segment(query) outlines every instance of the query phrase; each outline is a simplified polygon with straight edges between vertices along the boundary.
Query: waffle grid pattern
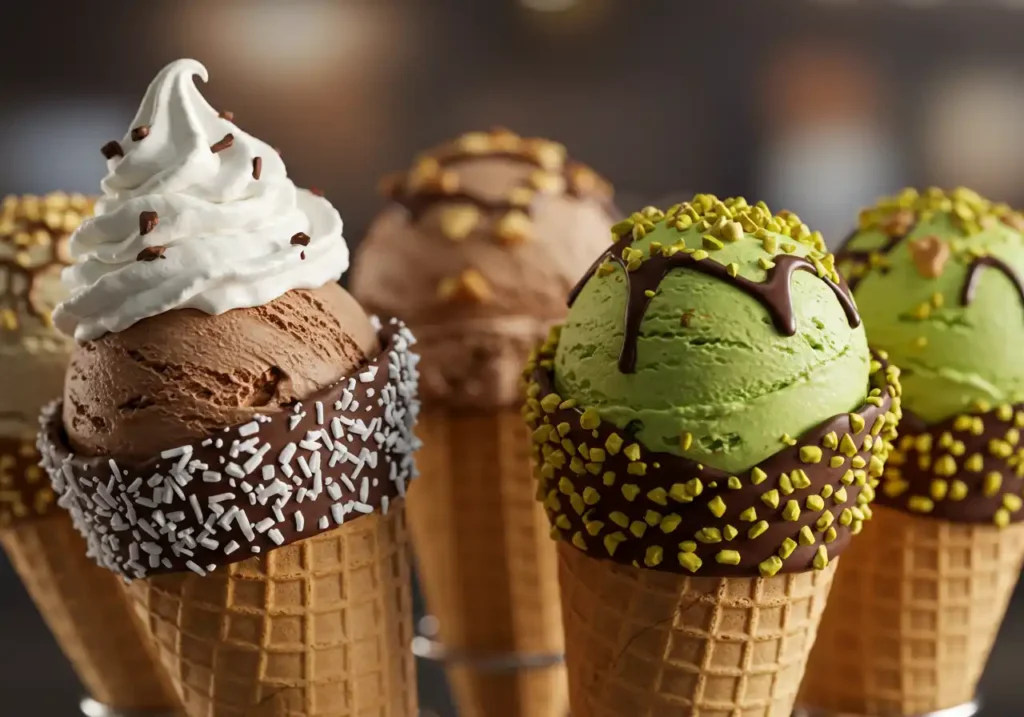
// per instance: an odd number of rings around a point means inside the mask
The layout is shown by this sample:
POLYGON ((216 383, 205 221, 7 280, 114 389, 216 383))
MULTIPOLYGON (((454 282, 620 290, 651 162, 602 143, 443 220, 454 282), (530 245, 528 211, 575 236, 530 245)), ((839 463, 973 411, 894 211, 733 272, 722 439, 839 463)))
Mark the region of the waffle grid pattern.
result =
POLYGON ((642 569, 594 559, 570 545, 559 544, 559 559, 567 639, 570 688, 573 717, 790 717, 804 669, 829 592, 838 559, 825 570, 754 579, 689 577, 642 569))
POLYGON ((920 714, 961 705, 972 700, 1020 573, 1024 550, 1024 525, 1017 524, 1003 529, 987 525, 960 525, 877 506, 874 517, 846 554, 814 648, 801 701, 813 708, 871 714, 920 714))
POLYGON ((188 572, 132 582, 129 590, 190 717, 407 717, 416 711, 415 669, 409 647, 412 637, 411 591, 407 533, 402 502, 395 502, 387 515, 373 514, 362 517, 332 531, 280 548, 202 577, 188 572))
MULTIPOLYGON (((510 408, 484 413, 429 411, 419 419, 418 430, 424 445, 417 455, 421 476, 409 487, 409 517, 429 610, 439 619, 440 641, 448 648, 485 653, 561 653, 564 648, 555 547, 549 536, 549 522, 536 498, 527 430, 517 409, 510 408)), ((447 671, 461 715, 468 717, 566 717, 568 698, 564 666, 490 675, 467 667, 451 666, 447 671)))
POLYGON ((96 565, 86 554, 86 543, 74 529, 69 515, 61 511, 48 517, 19 522, 16 527, 0 530, 0 542, 58 643, 91 697, 109 706, 122 709, 161 709, 175 704, 169 688, 163 679, 116 576, 96 565))

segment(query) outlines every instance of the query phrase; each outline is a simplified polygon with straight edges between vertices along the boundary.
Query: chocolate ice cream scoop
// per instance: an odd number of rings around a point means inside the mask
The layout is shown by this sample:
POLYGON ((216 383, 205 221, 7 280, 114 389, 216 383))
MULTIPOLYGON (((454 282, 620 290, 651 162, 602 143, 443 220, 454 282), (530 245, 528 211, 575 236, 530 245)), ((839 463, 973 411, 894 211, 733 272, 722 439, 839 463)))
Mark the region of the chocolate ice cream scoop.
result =
POLYGON ((541 138, 527 138, 500 128, 465 134, 420 156, 410 170, 386 178, 381 189, 393 203, 377 217, 360 249, 358 267, 353 279, 353 292, 370 312, 401 317, 416 331, 422 356, 422 390, 427 397, 450 406, 487 408, 514 404, 518 399, 519 370, 534 345, 545 336, 550 325, 566 315, 566 295, 596 255, 610 244, 610 227, 616 218, 611 185, 586 165, 568 159, 563 145, 541 138))
POLYGON ((129 461, 141 460, 224 427, 251 421, 256 414, 272 415, 348 375, 378 353, 377 335, 364 311, 352 297, 338 285, 329 284, 317 289, 291 291, 263 306, 234 310, 213 317, 194 309, 175 310, 139 322, 123 331, 80 344, 71 361, 64 390, 64 423, 71 446, 81 455, 114 455, 129 461))

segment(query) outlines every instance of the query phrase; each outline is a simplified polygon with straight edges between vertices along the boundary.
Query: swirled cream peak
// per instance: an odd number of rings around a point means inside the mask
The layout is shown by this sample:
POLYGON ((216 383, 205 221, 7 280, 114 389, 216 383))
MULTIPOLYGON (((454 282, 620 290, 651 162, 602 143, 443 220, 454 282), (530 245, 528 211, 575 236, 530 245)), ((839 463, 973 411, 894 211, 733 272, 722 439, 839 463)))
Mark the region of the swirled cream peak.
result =
POLYGON ((278 153, 271 146, 237 128, 229 113, 218 113, 199 93, 193 77, 208 78, 204 65, 185 58, 167 65, 152 82, 129 131, 120 142, 110 142, 102 149, 109 165, 94 218, 85 222, 72 237, 69 250, 76 264, 66 269, 63 278, 72 295, 53 312, 55 325, 81 342, 123 330, 141 320, 175 309, 190 308, 213 314, 265 304, 292 289, 312 289, 337 280, 348 267, 348 250, 342 235, 342 218, 327 200, 294 186, 278 153))

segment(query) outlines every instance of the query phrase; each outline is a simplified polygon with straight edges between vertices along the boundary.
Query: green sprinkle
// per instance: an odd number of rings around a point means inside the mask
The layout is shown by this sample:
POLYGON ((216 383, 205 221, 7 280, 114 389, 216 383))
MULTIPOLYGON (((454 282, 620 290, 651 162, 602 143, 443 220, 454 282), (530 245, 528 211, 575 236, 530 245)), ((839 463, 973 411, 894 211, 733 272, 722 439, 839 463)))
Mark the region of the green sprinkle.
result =
POLYGON ((733 550, 721 550, 716 556, 716 562, 729 565, 738 565, 741 560, 740 552, 733 550))
POLYGON ((822 456, 822 449, 817 446, 806 445, 801 447, 799 453, 801 462, 809 464, 816 464, 821 462, 822 456))
POLYGON ((762 469, 758 467, 754 467, 751 471, 751 481, 753 485, 759 485, 767 479, 767 475, 762 469))
POLYGON ((634 484, 624 484, 621 489, 623 496, 629 501, 633 502, 640 492, 640 488, 634 484))
POLYGON ((789 500, 784 507, 782 514, 783 518, 788 521, 795 522, 799 519, 801 512, 799 505, 795 500, 789 500))
POLYGON ((815 537, 809 526, 804 525, 799 532, 799 543, 802 545, 813 545, 815 542, 815 537))
POLYGON ((721 497, 722 496, 715 496, 708 504, 709 509, 715 517, 720 519, 727 509, 725 504, 721 497))
POLYGON ((747 533, 748 539, 755 539, 767 531, 770 525, 764 520, 760 520, 748 529, 747 533))

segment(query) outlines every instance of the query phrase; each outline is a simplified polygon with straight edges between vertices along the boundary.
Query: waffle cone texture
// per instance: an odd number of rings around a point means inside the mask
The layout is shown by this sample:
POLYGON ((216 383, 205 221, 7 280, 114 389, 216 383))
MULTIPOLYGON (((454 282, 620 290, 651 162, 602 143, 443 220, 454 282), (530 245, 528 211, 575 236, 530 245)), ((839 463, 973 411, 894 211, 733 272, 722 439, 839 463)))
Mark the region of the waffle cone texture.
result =
MULTIPOLYGON (((448 649, 486 657, 512 653, 561 654, 564 648, 555 545, 549 538, 549 523, 541 505, 536 501, 527 430, 517 407, 475 412, 446 411, 439 408, 422 414, 417 429, 424 444, 416 456, 422 475, 409 487, 408 510, 421 579, 430 612, 439 619, 439 641, 448 649)), ((490 673, 467 664, 448 664, 447 673, 461 717, 564 717, 569 709, 564 665, 490 673)))
POLYGON ((839 559, 833 560, 825 570, 777 575, 769 578, 703 578, 653 571, 593 558, 564 542, 558 545, 572 716, 575 717, 790 717, 839 559))
POLYGON ((877 506, 873 518, 842 559, 833 596, 825 614, 800 701, 807 707, 860 714, 919 715, 971 702, 1019 576, 1024 553, 1024 524, 1017 523, 1001 529, 993 525, 957 524, 877 506))
POLYGON ((86 554, 86 543, 74 528, 68 513, 60 511, 43 518, 21 521, 0 531, 0 542, 45 621, 90 696, 110 707, 126 710, 170 710, 177 703, 142 633, 142 627, 136 620, 117 577, 94 563, 86 554))
POLYGON ((411 717, 417 708, 413 659, 409 648, 412 637, 411 593, 407 530, 402 501, 394 501, 387 515, 376 513, 360 517, 334 530, 228 566, 203 578, 193 573, 164 575, 133 582, 128 590, 189 717, 411 717))

